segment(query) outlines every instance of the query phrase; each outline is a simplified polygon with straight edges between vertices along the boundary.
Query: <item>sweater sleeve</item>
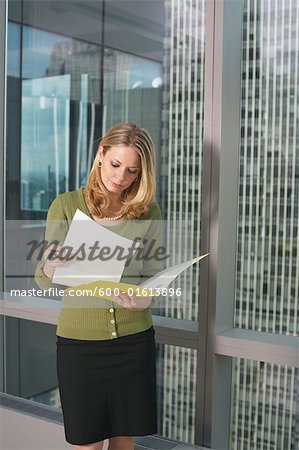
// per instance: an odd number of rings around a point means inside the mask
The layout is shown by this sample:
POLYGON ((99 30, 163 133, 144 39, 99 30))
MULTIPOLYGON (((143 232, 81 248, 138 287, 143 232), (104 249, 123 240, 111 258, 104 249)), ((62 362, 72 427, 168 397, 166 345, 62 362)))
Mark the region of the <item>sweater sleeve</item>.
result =
MULTIPOLYGON (((144 258, 143 264, 143 268, 141 276, 141 282, 142 282, 158 273, 163 270, 162 261, 158 258, 153 256, 158 248, 162 246, 163 237, 162 216, 161 210, 159 205, 156 202, 153 206, 151 213, 151 218, 152 222, 147 233, 145 237, 148 240, 145 246, 145 256, 149 248, 151 248, 150 253, 151 257, 150 259, 144 258)), ((155 296, 152 297, 151 308, 158 306, 158 302, 160 297, 155 296)))
POLYGON ((151 212, 151 224, 145 236, 145 238, 147 241, 144 247, 144 251, 145 257, 143 261, 143 268, 141 276, 142 276, 142 281, 153 276, 162 270, 162 262, 158 258, 154 256, 158 248, 162 246, 162 217, 161 210, 158 204, 154 203, 151 212), (146 257, 147 253, 149 254, 150 258, 146 257))
MULTIPOLYGON (((45 248, 49 246, 54 242, 63 245, 64 240, 68 230, 68 221, 63 209, 62 201, 61 200, 61 196, 58 196, 52 203, 49 208, 47 215, 46 227, 45 236, 45 248)), ((42 258, 38 263, 36 267, 35 274, 35 280, 37 284, 41 289, 46 290, 52 287, 56 287, 59 289, 63 289, 64 286, 53 283, 51 279, 44 274, 43 269, 45 262, 42 258)))

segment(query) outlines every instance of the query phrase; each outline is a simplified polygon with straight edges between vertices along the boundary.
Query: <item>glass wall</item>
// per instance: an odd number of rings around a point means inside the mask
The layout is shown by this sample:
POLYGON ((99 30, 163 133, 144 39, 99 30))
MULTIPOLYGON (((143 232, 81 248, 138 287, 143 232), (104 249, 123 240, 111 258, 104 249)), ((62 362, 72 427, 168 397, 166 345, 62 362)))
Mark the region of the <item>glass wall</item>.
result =
MULTIPOLYGON (((197 256, 200 252, 201 221, 199 212, 201 208, 201 183, 202 167, 204 91, 205 21, 206 6, 204 1, 165 1, 165 31, 163 51, 163 92, 162 115, 161 178, 162 188, 161 205, 169 225, 167 235, 168 245, 173 251, 173 265, 197 256)), ((184 299, 172 298, 166 299, 166 307, 160 314, 187 320, 198 320, 199 272, 199 267, 197 263, 193 268, 181 275, 174 283, 174 287, 180 287, 184 293, 184 299)))
POLYGON ((238 270, 236 276, 237 287, 235 309, 235 326, 243 328, 289 335, 298 335, 299 330, 298 313, 298 306, 295 301, 298 297, 298 217, 299 194, 298 111, 298 67, 299 51, 298 28, 298 3, 289 1, 279 5, 272 1, 256 3, 248 0, 245 7, 243 23, 242 60, 240 166, 238 240, 238 270))
MULTIPOLYGON (((157 200, 169 225, 166 230, 167 246, 176 249, 169 264, 175 264, 199 255, 200 242, 201 170, 203 129, 205 21, 205 2, 200 0, 181 2, 171 0, 139 1, 49 1, 9 0, 7 98, 6 221, 30 219, 42 237, 44 231, 43 224, 49 206, 59 193, 74 190, 84 185, 100 138, 113 125, 119 122, 132 122, 148 128, 155 142, 157 153, 157 200), (184 230, 179 226, 172 228, 176 221, 185 221, 184 230)), ((6 317, 7 373, 14 373, 6 382, 6 392, 38 402, 60 407, 55 368, 55 326, 6 317)), ((161 344, 157 346, 158 382, 159 432, 162 436, 185 442, 194 443, 195 433, 195 407, 197 352, 192 349, 161 344)), ((162 308, 155 310, 158 315, 198 322, 199 269, 197 265, 177 280, 174 288, 181 287, 187 298, 166 298, 162 308)), ((34 287, 33 270, 25 276, 14 272, 19 257, 18 246, 15 242, 6 255, 6 292, 13 288, 26 289, 34 287)))
MULTIPOLYGON (((298 310, 299 250, 298 246, 299 192, 299 119, 298 115, 299 95, 298 89, 299 79, 298 71, 299 49, 299 2, 286 1, 280 2, 246 0, 244 4, 241 70, 242 76, 241 84, 240 151, 236 288, 234 326, 244 329, 297 336, 299 331, 298 310)), ((232 449, 243 449, 248 448, 281 450, 298 448, 298 412, 293 404, 298 391, 299 378, 296 369, 236 360, 233 373, 232 449)))
POLYGON ((241 358, 235 358, 233 365, 233 380, 232 401, 233 407, 231 419, 231 449, 248 449, 263 450, 267 448, 272 450, 285 449, 296 450, 298 446, 298 412, 297 408, 298 400, 298 369, 290 367, 248 360, 241 358))
POLYGON ((158 360, 157 376, 158 384, 158 431, 161 436, 169 437, 171 440, 182 442, 191 442, 195 433, 195 407, 196 385, 197 353, 194 349, 180 347, 172 345, 163 345, 159 344, 157 350, 158 360))
POLYGON ((162 68, 163 48, 163 24, 164 2, 157 2, 151 18, 145 1, 137 14, 131 3, 106 2, 105 15, 102 2, 61 2, 58 9, 49 1, 24 1, 19 3, 9 1, 8 50, 8 108, 14 121, 8 121, 8 131, 16 119, 20 121, 18 138, 8 133, 8 141, 7 218, 43 218, 50 204, 59 193, 78 188, 84 185, 96 148, 97 140, 114 124, 120 122, 135 122, 148 128, 154 138, 160 157, 162 68), (122 16, 124 9, 131 18, 131 27, 125 27, 122 16), (151 28, 151 22, 156 23, 158 18, 160 22, 151 28), (147 25, 139 23, 142 16, 147 25), (145 25, 149 36, 144 37, 145 25))

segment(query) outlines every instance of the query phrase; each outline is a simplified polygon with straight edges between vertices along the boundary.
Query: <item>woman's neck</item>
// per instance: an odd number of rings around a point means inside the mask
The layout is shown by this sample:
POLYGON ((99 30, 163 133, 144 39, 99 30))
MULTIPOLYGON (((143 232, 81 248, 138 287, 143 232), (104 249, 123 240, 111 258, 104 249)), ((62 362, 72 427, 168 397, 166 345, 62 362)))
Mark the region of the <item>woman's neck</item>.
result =
POLYGON ((112 211, 119 211, 122 207, 122 198, 119 196, 109 195, 110 203, 109 209, 112 211))

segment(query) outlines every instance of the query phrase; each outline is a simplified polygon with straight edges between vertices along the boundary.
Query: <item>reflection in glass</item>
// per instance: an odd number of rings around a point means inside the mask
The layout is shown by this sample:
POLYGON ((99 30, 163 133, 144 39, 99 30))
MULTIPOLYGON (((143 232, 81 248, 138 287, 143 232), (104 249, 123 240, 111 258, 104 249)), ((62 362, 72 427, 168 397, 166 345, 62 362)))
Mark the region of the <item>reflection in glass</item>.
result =
POLYGON ((7 75, 10 77, 19 77, 20 67, 20 28, 17 23, 8 22, 8 37, 7 44, 8 46, 7 51, 9 56, 7 59, 7 75))
POLYGON ((232 403, 231 424, 231 438, 230 449, 247 449, 262 450, 266 449, 275 450, 297 450, 299 441, 298 428, 299 423, 297 413, 298 399, 299 369, 289 367, 236 358, 233 365, 232 403))
POLYGON ((247 329, 291 335, 298 335, 299 329, 298 313, 299 289, 298 239, 299 235, 299 192, 298 95, 299 73, 298 69, 299 49, 299 6, 298 2, 286 2, 280 5, 273 1, 255 3, 253 0, 247 0, 243 23, 243 37, 241 121, 238 244, 236 283, 235 318, 235 326, 247 329))
POLYGON ((26 210, 30 209, 37 210, 47 210, 49 205, 58 194, 67 190, 69 178, 69 129, 70 107, 70 75, 57 76, 23 81, 22 86, 22 129, 21 170, 21 209, 26 210))
MULTIPOLYGON (((243 19, 241 102, 241 118, 239 206, 235 311, 234 326, 245 329, 297 336, 299 331, 298 311, 299 297, 299 260, 298 238, 299 234, 299 184, 298 117, 299 3, 290 1, 278 2, 273 1, 261 2, 246 0, 243 19)), ((298 370, 237 360, 233 376, 234 391, 232 421, 232 450, 254 449, 293 450, 298 449, 298 413, 294 405, 296 397, 298 403, 298 370)))
POLYGON ((46 211, 50 204, 59 193, 80 187, 84 183, 93 157, 93 144, 96 132, 101 124, 96 121, 101 116, 100 63, 100 46, 24 26, 23 30, 22 99, 21 197, 21 210, 46 211))
MULTIPOLYGON (((169 227, 167 231, 167 247, 176 249, 173 258, 172 265, 200 255, 200 243, 201 226, 199 212, 201 208, 201 183, 202 163, 204 87, 205 23, 205 1, 198 1, 186 2, 165 1, 165 30, 163 64, 162 143, 162 161, 161 171, 162 199, 162 209, 168 221, 172 220, 177 223, 177 227, 169 227), (188 222, 189 226, 183 231, 179 224, 183 221, 188 222)), ((168 298, 168 309, 160 313, 172 317, 189 320, 198 320, 199 275, 199 264, 195 264, 193 268, 188 270, 177 279, 175 287, 181 287, 183 292, 188 292, 183 302, 177 302, 178 307, 174 308, 173 298, 168 298)))
POLYGON ((157 383, 158 405, 158 434, 177 441, 189 443, 194 443, 195 429, 195 405, 196 383, 197 354, 196 350, 173 346, 174 345, 157 345, 157 383))
POLYGON ((160 157, 160 146, 161 120, 160 118, 161 102, 162 67, 160 62, 148 60, 144 58, 137 56, 110 49, 105 49, 104 56, 104 129, 106 131, 114 124, 120 122, 142 123, 146 124, 156 145, 158 161, 160 157))

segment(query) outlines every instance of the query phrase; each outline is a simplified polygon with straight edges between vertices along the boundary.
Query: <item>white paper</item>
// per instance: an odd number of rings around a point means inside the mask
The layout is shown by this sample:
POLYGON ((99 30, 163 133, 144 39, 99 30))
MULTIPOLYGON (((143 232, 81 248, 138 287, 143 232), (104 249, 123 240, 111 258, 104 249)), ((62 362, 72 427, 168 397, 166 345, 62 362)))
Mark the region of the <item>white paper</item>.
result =
MULTIPOLYGON (((98 258, 90 261, 87 257, 84 260, 80 261, 76 259, 67 262, 56 268, 53 278, 54 283, 70 286, 89 283, 101 280, 119 282, 123 272, 126 260, 119 260, 115 258, 108 258, 104 261, 98 258)), ((81 210, 77 209, 66 236, 63 247, 69 246, 73 248, 72 254, 84 244, 88 255, 88 248, 93 246, 97 241, 100 248, 109 246, 112 252, 118 246, 124 249, 124 254, 128 254, 128 250, 132 245, 134 241, 123 237, 102 226, 86 215, 81 210)), ((135 246, 138 247, 137 242, 135 246)))
POLYGON ((140 284, 142 287, 150 289, 158 289, 167 288, 172 281, 185 270, 192 265, 197 262, 209 255, 208 253, 195 258, 188 261, 168 268, 162 271, 140 284))

